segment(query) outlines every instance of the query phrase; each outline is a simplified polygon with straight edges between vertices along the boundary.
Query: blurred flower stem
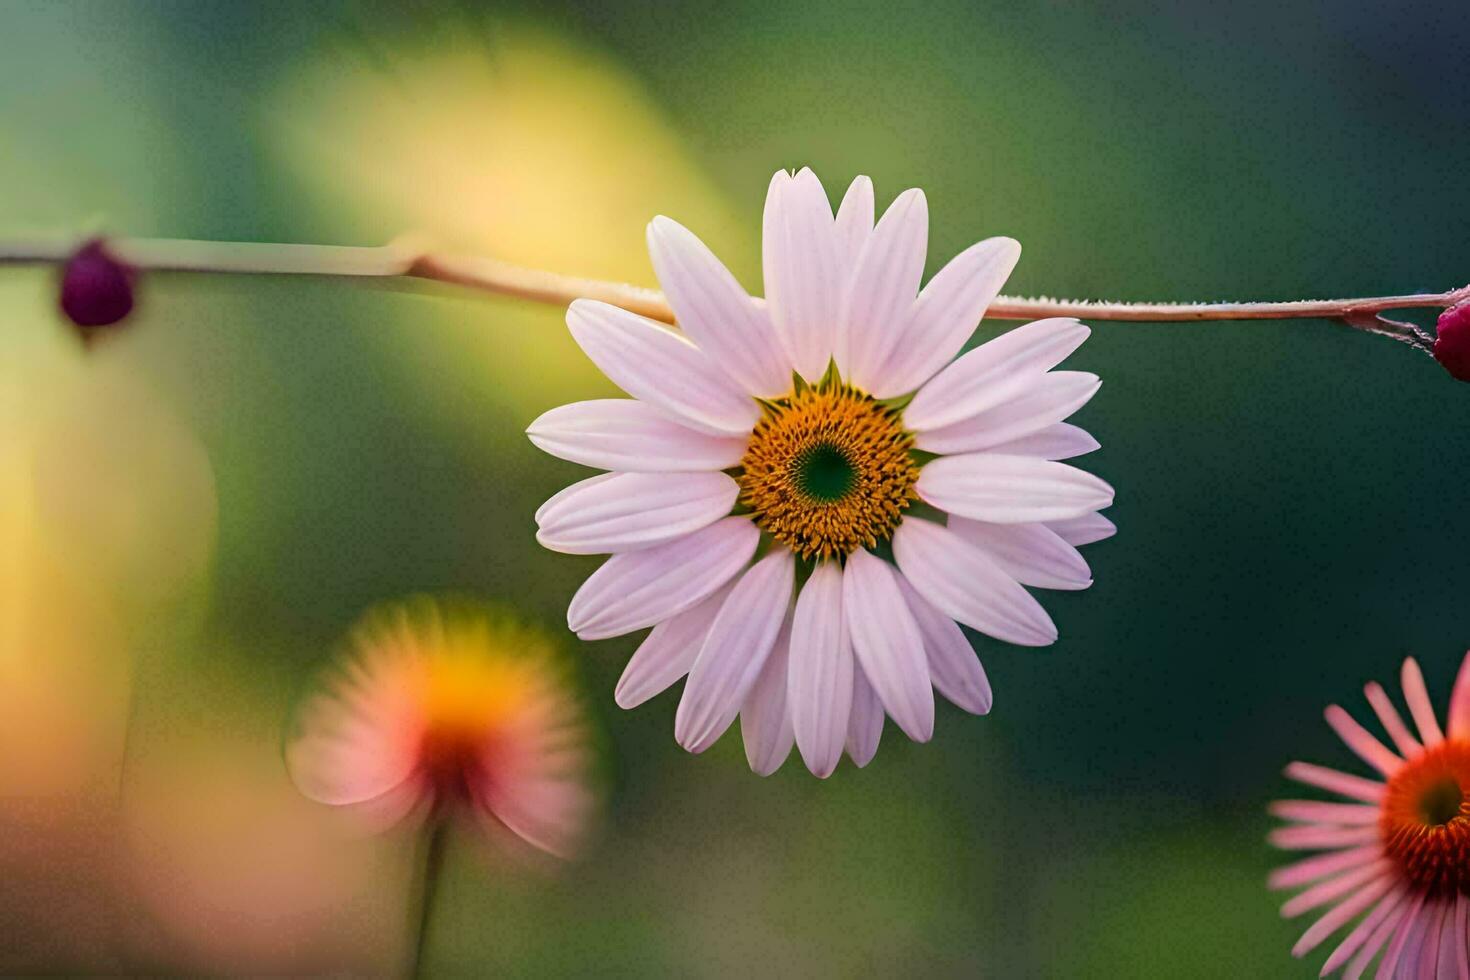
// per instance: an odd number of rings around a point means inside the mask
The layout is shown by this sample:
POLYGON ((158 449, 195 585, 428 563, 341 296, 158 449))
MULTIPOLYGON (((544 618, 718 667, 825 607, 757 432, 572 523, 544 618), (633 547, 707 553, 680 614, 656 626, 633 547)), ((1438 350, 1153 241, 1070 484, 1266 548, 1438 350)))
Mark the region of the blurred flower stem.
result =
MULTIPOLYGON (((486 257, 444 254, 425 249, 420 241, 407 237, 384 246, 368 247, 130 238, 107 239, 108 251, 133 269, 150 271, 420 279, 448 283, 500 295, 563 306, 578 298, 601 300, 662 322, 673 323, 673 313, 661 292, 629 284, 581 278, 516 265, 486 257)), ((1101 320, 1156 322, 1289 319, 1330 319, 1367 332, 1388 336, 1429 353, 1434 339, 1414 325, 1382 317, 1384 311, 1413 308, 1447 308, 1470 298, 1470 285, 1445 292, 1359 298, 1278 302, 1148 303, 999 296, 985 312, 988 319, 1028 320, 1062 316, 1101 320)), ((66 238, 0 241, 0 266, 66 263, 81 243, 66 238)))
POLYGON ((432 817, 425 844, 425 854, 422 877, 419 892, 419 907, 418 922, 409 976, 415 978, 425 976, 424 965, 430 921, 444 859, 445 850, 449 833, 449 821, 441 814, 436 813, 432 817))

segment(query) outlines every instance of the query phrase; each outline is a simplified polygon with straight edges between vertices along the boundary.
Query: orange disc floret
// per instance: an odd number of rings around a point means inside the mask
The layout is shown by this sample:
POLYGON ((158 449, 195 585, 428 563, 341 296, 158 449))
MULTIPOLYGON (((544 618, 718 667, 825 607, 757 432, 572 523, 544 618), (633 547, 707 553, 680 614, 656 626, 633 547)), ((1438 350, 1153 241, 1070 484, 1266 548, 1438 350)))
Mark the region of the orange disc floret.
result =
POLYGON ((758 527, 806 559, 842 557, 861 547, 873 547, 891 535, 905 509, 912 503, 919 469, 911 453, 914 437, 903 428, 898 411, 849 386, 831 382, 767 403, 764 415, 753 431, 739 473, 740 501, 749 508, 758 527))
POLYGON ((1407 880, 1434 895, 1470 894, 1470 798, 1470 744, 1459 740, 1442 742, 1410 760, 1388 780, 1379 824, 1386 853, 1400 866, 1407 880))

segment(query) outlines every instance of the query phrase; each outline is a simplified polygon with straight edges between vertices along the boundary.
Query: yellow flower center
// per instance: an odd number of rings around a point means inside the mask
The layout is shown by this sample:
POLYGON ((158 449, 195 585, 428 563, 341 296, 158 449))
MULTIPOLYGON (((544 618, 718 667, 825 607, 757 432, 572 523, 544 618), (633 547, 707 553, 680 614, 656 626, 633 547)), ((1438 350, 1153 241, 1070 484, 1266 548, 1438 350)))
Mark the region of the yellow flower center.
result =
POLYGON ((763 417, 752 433, 738 476, 741 502, 751 510, 756 525, 804 559, 834 558, 888 538, 912 500, 919 469, 911 455, 914 437, 903 429, 897 411, 842 383, 825 382, 816 388, 803 388, 789 396, 766 403, 763 417))

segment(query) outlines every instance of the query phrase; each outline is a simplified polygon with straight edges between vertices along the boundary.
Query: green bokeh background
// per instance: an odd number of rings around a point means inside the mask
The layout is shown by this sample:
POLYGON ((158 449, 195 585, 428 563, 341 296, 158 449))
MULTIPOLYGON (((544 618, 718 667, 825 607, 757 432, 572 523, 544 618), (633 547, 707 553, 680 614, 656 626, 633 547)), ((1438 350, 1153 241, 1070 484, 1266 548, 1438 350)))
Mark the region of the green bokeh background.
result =
MULTIPOLYGON (((1294 757, 1354 767, 1319 715, 1331 700, 1360 711, 1362 682, 1393 679, 1405 654, 1419 656, 1439 705, 1470 637, 1467 390, 1411 349, 1321 322, 1201 325, 1100 324, 1070 365, 1102 375, 1103 390, 1077 417, 1104 445, 1084 463, 1116 486, 1118 537, 1087 550, 1097 584, 1085 593, 1044 595, 1062 638, 1045 651, 976 640, 997 695, 992 716, 975 720, 943 704, 932 744, 911 745, 890 724, 874 764, 817 782, 792 761, 770 780, 750 774, 734 734, 697 759, 673 743, 674 694, 621 713, 610 694, 636 638, 569 646, 609 740, 614 792, 599 847, 561 874, 491 872, 462 845, 452 849, 427 953, 432 974, 680 975, 1309 976, 1321 960, 1287 956, 1300 925, 1281 922, 1263 879, 1282 858, 1265 847, 1268 800, 1293 793, 1279 772, 1294 757)), ((1467 26, 1456 6, 1349 3, 792 5, 764 0, 685 8, 660 3, 511 5, 265 2, 9 2, 0 7, 0 234, 40 228, 245 240, 376 243, 405 230, 403 213, 289 148, 292 114, 321 118, 302 72, 396 71, 439 46, 502 52, 530 37, 566 53, 567 72, 608 65, 677 145, 695 178, 666 207, 717 246, 750 287, 758 286, 759 207, 773 170, 810 164, 836 193, 857 172, 874 177, 881 207, 905 186, 923 186, 931 205, 930 271, 980 236, 1010 234, 1027 249, 1007 292, 1141 299, 1283 299, 1447 289, 1470 279, 1467 26)), ((211 723, 188 699, 246 704, 266 745, 295 692, 365 607, 402 594, 449 591, 507 599, 552 628, 593 563, 539 550, 530 514, 580 470, 537 453, 520 434, 539 411, 606 392, 566 338, 560 312, 434 288, 394 290, 338 282, 159 275, 146 281, 135 331, 98 354, 153 388, 206 448, 218 490, 219 532, 205 594, 183 602, 189 638, 151 646, 139 672, 138 753, 186 718, 211 723)), ((47 271, 0 269, 0 357, 64 357, 47 271)), ((183 970, 166 953, 115 947, 102 959, 0 965, 183 970)), ((639 220, 609 239, 614 270, 651 284, 639 220)), ((569 241, 585 230, 560 214, 569 241)))

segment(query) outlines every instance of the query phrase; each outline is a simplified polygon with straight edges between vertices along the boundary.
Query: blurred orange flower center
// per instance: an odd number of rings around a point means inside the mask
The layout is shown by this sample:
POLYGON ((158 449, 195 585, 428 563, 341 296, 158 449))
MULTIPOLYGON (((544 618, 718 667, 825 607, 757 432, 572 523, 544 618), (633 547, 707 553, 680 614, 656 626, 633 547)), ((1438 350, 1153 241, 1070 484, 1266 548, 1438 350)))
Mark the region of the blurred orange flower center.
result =
POLYGON ((1408 762, 1388 780, 1380 824, 1385 852, 1398 863, 1409 882, 1434 894, 1470 893, 1470 803, 1463 788, 1470 786, 1470 744, 1448 740, 1430 748, 1408 762))
POLYGON ((423 732, 420 750, 424 772, 441 790, 463 795, 466 777, 479 768, 486 753, 492 750, 499 735, 510 727, 532 699, 533 679, 527 665, 513 660, 493 660, 478 656, 450 652, 426 661, 422 692, 423 732))
POLYGON ((738 476, 742 502, 749 507, 758 526, 805 559, 841 557, 887 539, 913 499, 919 469, 910 454, 914 437, 903 428, 897 411, 844 384, 827 383, 766 403, 764 415, 752 433, 738 476))

